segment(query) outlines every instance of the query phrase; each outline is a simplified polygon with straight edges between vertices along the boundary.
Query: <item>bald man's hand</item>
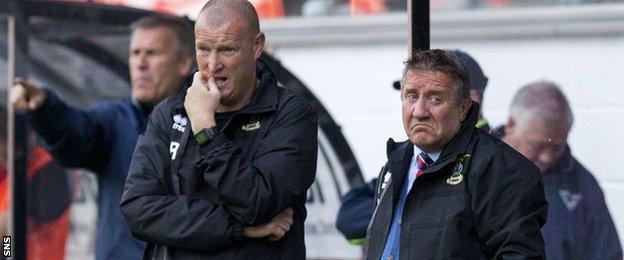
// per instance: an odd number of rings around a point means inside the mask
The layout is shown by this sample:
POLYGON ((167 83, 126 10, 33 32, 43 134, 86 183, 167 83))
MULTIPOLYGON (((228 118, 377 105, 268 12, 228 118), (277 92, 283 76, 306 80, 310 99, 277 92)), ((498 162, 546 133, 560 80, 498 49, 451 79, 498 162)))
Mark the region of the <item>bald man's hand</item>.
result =
POLYGON ((11 88, 9 102, 16 108, 22 110, 26 110, 33 111, 38 109, 44 102, 46 98, 46 93, 43 89, 36 85, 24 79, 20 78, 15 78, 13 87, 11 88))
POLYGON ((220 103, 221 96, 215 81, 213 77, 208 78, 206 75, 199 72, 195 72, 192 84, 187 90, 184 105, 188 116, 191 122, 193 134, 196 134, 203 129, 215 126, 216 122, 214 116, 220 103))
POLYGON ((275 217, 268 223, 256 226, 244 228, 244 232, 245 236, 251 238, 257 238, 268 237, 270 241, 277 241, 281 239, 290 229, 290 228, 293 223, 293 212, 292 208, 288 208, 282 212, 275 217))

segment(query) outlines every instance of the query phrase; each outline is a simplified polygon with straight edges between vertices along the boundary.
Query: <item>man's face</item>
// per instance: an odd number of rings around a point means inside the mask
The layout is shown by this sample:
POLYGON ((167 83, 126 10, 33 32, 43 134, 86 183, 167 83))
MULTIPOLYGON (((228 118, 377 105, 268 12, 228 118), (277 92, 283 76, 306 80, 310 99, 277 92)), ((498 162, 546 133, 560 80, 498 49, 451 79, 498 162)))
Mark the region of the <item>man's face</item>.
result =
POLYGON ((456 96, 454 90, 454 80, 449 76, 443 73, 434 71, 411 70, 406 73, 404 80, 404 84, 401 92, 403 124, 406 132, 411 142, 424 151, 428 152, 438 150, 444 147, 458 132, 462 121, 465 117, 471 102, 462 102, 461 107, 456 101, 456 96))
POLYGON ((212 23, 208 21, 209 17, 203 17, 197 22, 195 30, 196 44, 196 56, 199 69, 205 79, 214 77, 216 83, 221 95, 220 103, 224 107, 235 107, 245 101, 246 94, 256 86, 256 59, 260 57, 264 44, 264 35, 261 33, 251 35, 250 31, 240 19, 232 18, 224 23, 212 23))
POLYGON ((129 62, 133 97, 142 103, 153 106, 157 104, 168 96, 174 93, 178 89, 189 72, 190 68, 190 57, 182 57, 178 51, 178 44, 175 39, 173 31, 166 27, 156 27, 154 28, 139 28, 134 31, 131 38, 129 62))
POLYGON ((506 128, 506 132, 503 140, 534 163, 539 168, 542 173, 555 164, 560 158, 565 150, 567 141, 567 131, 559 129, 552 129, 538 120, 534 120, 524 129, 519 129, 515 123, 507 124, 506 128))

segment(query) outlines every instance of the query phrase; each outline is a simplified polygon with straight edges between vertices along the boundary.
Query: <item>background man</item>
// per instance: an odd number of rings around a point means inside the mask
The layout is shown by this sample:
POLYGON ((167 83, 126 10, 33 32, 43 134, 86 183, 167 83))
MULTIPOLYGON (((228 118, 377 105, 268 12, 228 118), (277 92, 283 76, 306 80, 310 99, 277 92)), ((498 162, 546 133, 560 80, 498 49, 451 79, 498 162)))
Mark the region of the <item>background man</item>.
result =
POLYGON ((138 141, 120 207, 134 235, 149 242, 145 257, 160 259, 164 257, 179 258, 248 259, 305 259, 304 228, 306 194, 315 177, 317 150, 317 116, 304 100, 283 87, 279 87, 271 71, 259 58, 264 48, 265 36, 260 30, 256 11, 249 2, 242 0, 211 0, 202 8, 195 26, 196 54, 199 71, 195 73, 192 84, 157 106, 152 114, 145 134, 138 141))
POLYGON ((66 105, 53 92, 21 79, 16 79, 10 95, 12 104, 18 108, 31 111, 33 127, 46 143, 54 156, 63 166, 86 168, 97 174, 99 186, 96 250, 96 259, 139 259, 143 251, 144 243, 133 238, 119 211, 118 207, 134 147, 139 134, 145 130, 147 118, 153 107, 163 99, 176 91, 190 72, 192 65, 193 43, 193 34, 189 24, 182 20, 160 17, 146 17, 134 23, 132 27, 129 62, 132 90, 131 97, 123 101, 104 102, 86 111, 73 108, 66 105))
POLYGON ((404 128, 410 140, 396 144, 392 139, 388 141, 388 161, 381 171, 375 199, 377 205, 367 234, 366 259, 442 259, 459 258, 470 259, 515 257, 544 258, 544 245, 540 230, 545 220, 547 208, 539 171, 528 160, 493 136, 475 128, 479 113, 478 105, 469 99, 469 85, 467 73, 452 54, 441 50, 431 50, 417 53, 407 61, 403 75, 401 95, 404 128))
MULTIPOLYGON (((348 193, 343 196, 341 206, 336 221, 336 228, 348 239, 351 244, 360 245, 364 243, 366 234, 366 230, 373 214, 375 203, 374 204, 375 189, 378 179, 374 178, 373 180, 360 186, 351 189, 348 193)), ((473 57, 466 53, 460 50, 450 50, 450 53, 454 55, 468 72, 470 85, 470 99, 482 106, 483 98, 483 94, 487 85, 488 79, 479 65, 473 57)), ((490 131, 490 127, 487 121, 482 115, 481 111, 479 111, 479 119, 475 126, 486 131, 490 131)))
POLYGON ((617 233, 605 203, 603 193, 593 175, 578 162, 571 154, 567 139, 573 123, 573 116, 568 101, 555 83, 544 81, 538 81, 525 86, 516 93, 510 108, 510 116, 506 125, 497 129, 503 140, 532 161, 542 171, 546 197, 549 205, 547 222, 542 231, 545 241, 547 259, 622 259, 622 252, 617 233))

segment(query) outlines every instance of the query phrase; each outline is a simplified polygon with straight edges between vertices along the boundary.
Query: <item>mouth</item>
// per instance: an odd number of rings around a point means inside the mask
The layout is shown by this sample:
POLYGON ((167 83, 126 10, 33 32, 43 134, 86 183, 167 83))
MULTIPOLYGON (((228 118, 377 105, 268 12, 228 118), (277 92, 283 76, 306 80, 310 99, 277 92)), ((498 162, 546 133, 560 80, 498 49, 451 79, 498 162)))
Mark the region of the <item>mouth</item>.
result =
POLYGON ((218 88, 220 89, 224 88, 224 87, 227 82, 228 78, 226 77, 215 77, 215 81, 218 88))
POLYGON ((137 86, 144 86, 148 84, 149 84, 150 80, 148 77, 138 77, 140 78, 136 78, 134 81, 137 86))
POLYGON ((416 124, 412 126, 411 129, 412 130, 416 131, 423 130, 426 128, 433 129, 433 127, 429 125, 425 124, 416 124))

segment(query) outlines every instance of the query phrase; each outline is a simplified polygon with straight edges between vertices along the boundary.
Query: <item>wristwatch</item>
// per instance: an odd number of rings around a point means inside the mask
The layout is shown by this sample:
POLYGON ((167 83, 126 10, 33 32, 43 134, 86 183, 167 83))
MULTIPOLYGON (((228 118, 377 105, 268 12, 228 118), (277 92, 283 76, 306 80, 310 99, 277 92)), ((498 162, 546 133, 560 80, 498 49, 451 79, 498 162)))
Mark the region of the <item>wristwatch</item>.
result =
POLYGON ((217 130, 216 127, 208 127, 210 128, 205 128, 196 134, 194 136, 199 146, 204 146, 210 143, 217 134, 217 130))

